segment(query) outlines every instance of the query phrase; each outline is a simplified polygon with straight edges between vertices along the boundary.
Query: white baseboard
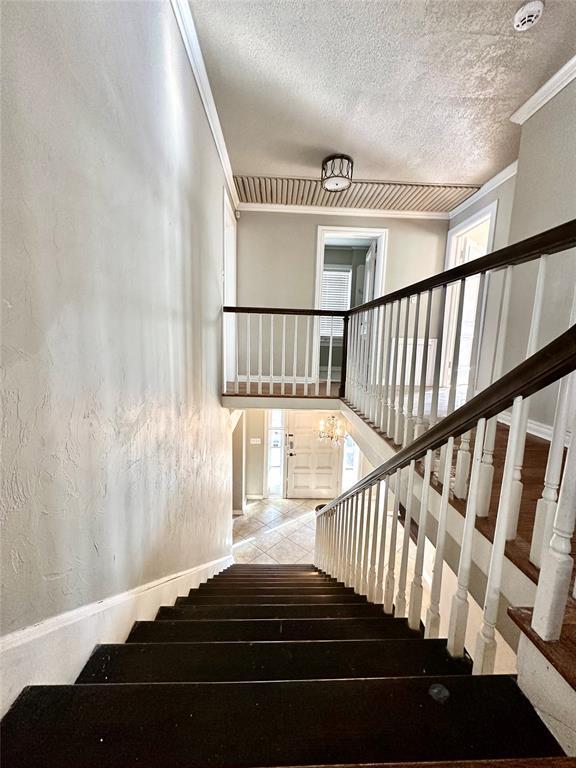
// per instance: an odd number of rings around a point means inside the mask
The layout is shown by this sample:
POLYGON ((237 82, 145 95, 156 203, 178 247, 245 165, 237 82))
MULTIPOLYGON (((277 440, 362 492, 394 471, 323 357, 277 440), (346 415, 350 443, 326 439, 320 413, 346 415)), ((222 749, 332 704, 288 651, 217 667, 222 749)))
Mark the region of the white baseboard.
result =
MULTIPOLYGON (((550 442, 552 438, 552 426, 540 422, 532 419, 528 419, 527 426, 527 432, 532 435, 550 442)), ((509 426, 511 421, 511 414, 509 411, 505 411, 498 415, 498 422, 502 423, 509 426)), ((565 446, 568 447, 570 439, 570 430, 567 430, 565 438, 565 446)))
POLYGON ((247 494, 246 497, 247 500, 262 500, 266 497, 263 495, 251 494, 247 494))
POLYGON ((229 555, 143 585, 134 589, 50 618, 4 636, 0 638, 0 678, 2 682, 0 708, 2 716, 25 686, 44 684, 70 684, 74 682, 96 645, 100 643, 123 643, 135 620, 153 620, 160 605, 174 603, 177 596, 182 595, 233 563, 233 557, 229 555))

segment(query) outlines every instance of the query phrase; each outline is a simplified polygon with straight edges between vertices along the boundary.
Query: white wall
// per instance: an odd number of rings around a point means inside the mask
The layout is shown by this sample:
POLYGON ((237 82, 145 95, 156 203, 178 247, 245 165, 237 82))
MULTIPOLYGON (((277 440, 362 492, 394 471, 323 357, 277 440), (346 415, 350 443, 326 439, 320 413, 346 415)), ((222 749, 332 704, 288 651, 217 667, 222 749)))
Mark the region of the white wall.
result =
POLYGON ((3 367, 2 598, 2 629, 5 633, 227 554, 231 545, 230 429, 228 413, 219 406, 220 372, 223 174, 169 2, 2 3, 3 141, 2 251, 3 367))
MULTIPOLYGON (((510 241, 515 242, 570 220, 576 218, 576 81, 573 81, 530 118, 522 127, 516 187, 511 222, 510 241)), ((545 285, 543 313, 538 346, 543 346, 568 328, 570 308, 576 283, 576 248, 564 253, 550 256, 545 285)), ((523 360, 525 356, 538 265, 534 262, 515 269, 511 295, 510 316, 507 332, 505 361, 508 370, 523 360)), ((534 396, 531 402, 530 417, 545 424, 552 424, 555 401, 555 387, 548 391, 534 396)))
POLYGON ((238 222, 238 306, 259 306, 308 308, 314 306, 317 236, 317 226, 380 228, 388 228, 388 245, 385 290, 390 292, 443 270, 447 225, 447 221, 439 220, 336 216, 307 214, 249 212, 243 211, 238 222))

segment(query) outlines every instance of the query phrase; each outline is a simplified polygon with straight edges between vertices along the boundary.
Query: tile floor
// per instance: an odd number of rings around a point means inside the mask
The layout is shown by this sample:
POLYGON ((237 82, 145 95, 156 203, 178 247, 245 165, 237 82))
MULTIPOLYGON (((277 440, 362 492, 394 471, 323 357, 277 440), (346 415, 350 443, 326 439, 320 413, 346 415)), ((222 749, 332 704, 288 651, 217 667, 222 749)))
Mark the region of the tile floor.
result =
POLYGON ((318 500, 276 499, 265 499, 261 501, 255 501, 248 504, 244 515, 235 519, 233 525, 233 552, 236 563, 275 563, 288 564, 300 562, 312 563, 314 559, 315 529, 315 507, 322 502, 318 500))

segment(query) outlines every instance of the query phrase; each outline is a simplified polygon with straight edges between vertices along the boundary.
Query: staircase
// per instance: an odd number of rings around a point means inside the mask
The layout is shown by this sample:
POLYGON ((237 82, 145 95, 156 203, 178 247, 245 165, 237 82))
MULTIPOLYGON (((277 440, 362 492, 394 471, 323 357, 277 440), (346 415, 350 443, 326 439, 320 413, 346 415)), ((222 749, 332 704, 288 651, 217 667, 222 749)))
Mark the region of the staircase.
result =
POLYGON ((566 757, 510 676, 472 676, 469 658, 457 659, 448 654, 445 640, 424 638, 421 631, 412 631, 405 620, 384 615, 381 605, 371 603, 312 565, 261 566, 235 564, 170 607, 161 607, 155 621, 136 622, 125 644, 97 646, 74 685, 32 687, 25 689, 1 723, 2 768, 142 767, 352 765, 381 762, 391 766, 452 766, 518 768, 566 768, 575 761, 566 757))

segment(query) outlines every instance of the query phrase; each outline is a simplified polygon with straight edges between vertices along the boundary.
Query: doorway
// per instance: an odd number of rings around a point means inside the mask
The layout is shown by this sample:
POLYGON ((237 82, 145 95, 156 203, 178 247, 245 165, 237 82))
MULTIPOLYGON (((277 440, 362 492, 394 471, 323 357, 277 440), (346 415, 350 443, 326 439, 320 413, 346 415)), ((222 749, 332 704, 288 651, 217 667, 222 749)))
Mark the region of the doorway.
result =
POLYGON ((339 415, 333 412, 305 410, 307 411, 287 411, 285 433, 286 477, 286 498, 319 499, 331 499, 339 495, 342 476, 342 463, 343 445, 336 445, 320 440, 318 435, 321 420, 331 415, 339 415))
MULTIPOLYGON (((453 353, 457 328, 458 305, 460 298, 460 285, 453 285, 448 288, 445 313, 446 342, 442 365, 442 384, 446 387, 451 384, 453 366, 457 364, 456 384, 457 388, 456 407, 465 402, 472 357, 475 322, 478 308, 480 277, 476 276, 466 280, 464 300, 463 299, 459 357, 455 362, 453 353)), ((491 205, 476 213, 448 232, 445 267, 447 270, 481 257, 492 251, 497 207, 497 200, 491 205)))
MULTIPOLYGON (((383 295, 385 278, 387 230, 383 229, 329 227, 319 226, 317 244, 315 308, 336 311, 344 311, 383 295)), ((343 319, 323 318, 316 322, 313 368, 322 381, 327 376, 329 364, 331 381, 338 380, 341 373, 343 334, 343 319)))

